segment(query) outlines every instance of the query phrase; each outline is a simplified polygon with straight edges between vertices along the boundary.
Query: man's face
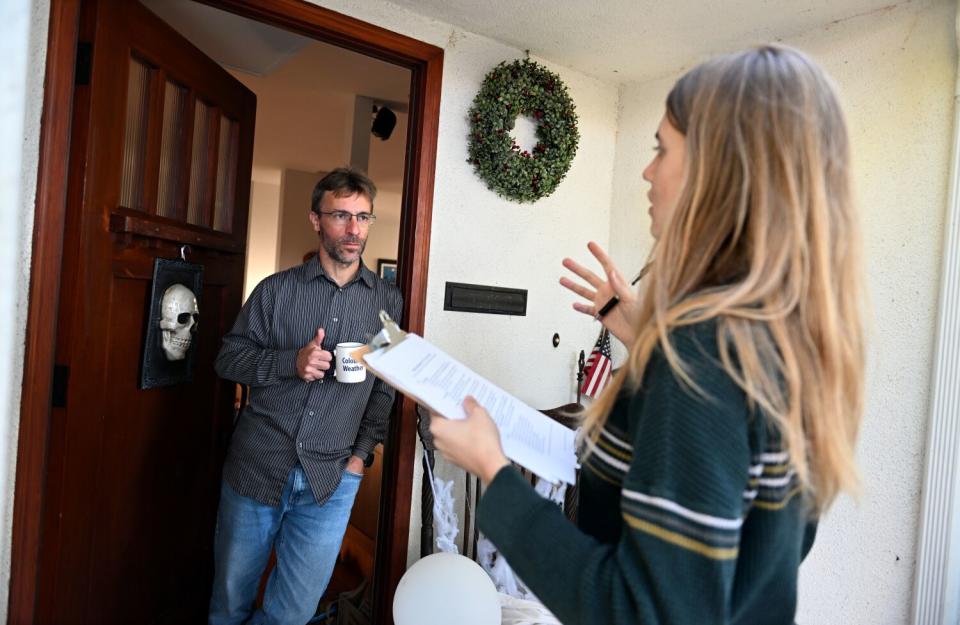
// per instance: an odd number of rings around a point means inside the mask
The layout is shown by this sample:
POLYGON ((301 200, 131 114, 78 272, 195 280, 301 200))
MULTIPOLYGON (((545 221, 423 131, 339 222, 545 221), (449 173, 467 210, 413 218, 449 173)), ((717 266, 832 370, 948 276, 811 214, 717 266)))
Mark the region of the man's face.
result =
POLYGON ((361 225, 354 217, 343 223, 330 213, 343 212, 353 215, 372 212, 371 202, 365 195, 357 194, 337 198, 331 192, 325 192, 320 207, 321 214, 310 211, 310 220, 320 240, 319 253, 336 263, 346 266, 352 265, 358 262, 365 248, 369 226, 361 225))

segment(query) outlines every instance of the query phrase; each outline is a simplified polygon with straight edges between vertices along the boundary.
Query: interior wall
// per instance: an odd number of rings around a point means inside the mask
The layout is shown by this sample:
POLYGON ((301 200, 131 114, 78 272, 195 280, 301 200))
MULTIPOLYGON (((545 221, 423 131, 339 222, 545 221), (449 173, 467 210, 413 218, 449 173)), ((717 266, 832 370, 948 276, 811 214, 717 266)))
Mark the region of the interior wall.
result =
MULTIPOLYGON (((397 120, 395 128, 387 140, 383 140, 370 133, 369 138, 367 173, 377 186, 379 199, 379 193, 390 192, 398 194, 402 192, 404 169, 406 158, 406 140, 408 128, 408 114, 404 112, 395 112, 397 120)), ((399 220, 400 211, 399 203, 389 202, 383 205, 378 200, 377 207, 378 212, 389 210, 393 218, 399 220)))
POLYGON ((376 222, 369 232, 368 240, 364 255, 364 262, 371 270, 377 271, 377 260, 397 260, 400 236, 400 220, 402 208, 403 177, 406 161, 406 140, 408 128, 408 113, 396 112, 397 123, 389 139, 382 140, 370 134, 369 158, 367 173, 377 186, 378 192, 374 208, 377 218, 376 222))
MULTIPOLYGON (((870 305, 866 406, 858 454, 864 488, 858 504, 844 496, 825 517, 811 553, 801 570, 798 623, 896 624, 909 623, 924 459, 924 443, 934 342, 944 213, 946 202, 957 53, 953 29, 955 8, 946 2, 906 3, 831 25, 785 41, 810 53, 836 79, 844 103, 852 142, 854 178, 859 197, 870 305)), ((649 249, 646 186, 640 178, 667 93, 677 75, 623 88, 611 232, 613 255, 627 267, 639 264, 649 249)))
POLYGON ((257 109, 254 156, 254 168, 264 176, 272 174, 279 183, 279 172, 285 168, 325 171, 347 164, 349 155, 353 114, 353 95, 333 88, 325 88, 307 81, 288 80, 280 82, 286 74, 302 68, 298 67, 303 61, 297 56, 270 76, 257 76, 237 71, 230 73, 257 95, 257 109))
POLYGON ((280 210, 280 185, 253 179, 251 187, 247 245, 247 260, 245 270, 244 301, 261 280, 276 272, 277 266, 278 241, 280 210))
POLYGON ((280 188, 280 213, 279 234, 277 250, 277 270, 281 271, 303 263, 304 254, 317 249, 317 236, 309 220, 310 205, 313 188, 323 175, 315 172, 304 172, 286 168, 282 172, 280 188))
POLYGON ((397 261, 399 243, 400 225, 399 215, 402 199, 402 193, 395 191, 379 191, 375 203, 374 211, 377 216, 376 222, 370 229, 363 259, 367 267, 376 272, 379 259, 397 261))

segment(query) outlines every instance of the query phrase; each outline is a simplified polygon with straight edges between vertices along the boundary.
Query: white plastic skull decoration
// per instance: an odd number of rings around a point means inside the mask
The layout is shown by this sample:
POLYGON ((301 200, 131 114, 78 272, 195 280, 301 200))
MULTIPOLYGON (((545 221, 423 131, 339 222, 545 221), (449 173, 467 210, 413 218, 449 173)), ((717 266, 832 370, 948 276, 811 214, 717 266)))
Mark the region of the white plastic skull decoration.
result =
POLYGON ((198 329, 199 313, 195 294, 185 286, 179 283, 171 286, 165 291, 161 301, 161 314, 160 327, 162 331, 162 346, 168 360, 174 361, 184 359, 191 344, 193 335, 198 329))

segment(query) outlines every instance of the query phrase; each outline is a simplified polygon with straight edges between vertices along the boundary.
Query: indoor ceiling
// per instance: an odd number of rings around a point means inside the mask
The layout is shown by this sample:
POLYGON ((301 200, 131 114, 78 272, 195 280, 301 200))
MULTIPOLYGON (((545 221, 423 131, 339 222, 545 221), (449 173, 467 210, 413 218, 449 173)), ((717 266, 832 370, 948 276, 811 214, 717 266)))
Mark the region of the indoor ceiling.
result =
MULTIPOLYGON (((148 8, 189 40, 203 52, 228 69, 262 78, 272 77, 280 73, 292 62, 301 66, 301 73, 281 79, 294 84, 315 84, 340 92, 365 95, 385 102, 406 103, 409 97, 410 71, 387 62, 284 30, 190 0, 140 0, 148 8)), ((393 108, 405 111, 405 104, 393 108)))
POLYGON ((381 60, 271 26, 190 0, 140 0, 143 4, 215 61, 226 68, 257 95, 257 115, 253 175, 254 181, 279 185, 282 170, 321 171, 342 163, 330 161, 349 151, 355 96, 361 95, 390 106, 399 116, 399 125, 390 141, 375 140, 371 145, 368 172, 375 177, 382 191, 401 190, 405 147, 405 117, 411 81, 410 70, 381 60))
POLYGON ((148 8, 221 65, 231 70, 258 77, 271 77, 292 61, 308 65, 309 72, 298 78, 320 84, 337 91, 365 95, 389 102, 406 102, 409 94, 409 71, 386 62, 250 19, 191 0, 139 0, 148 8))
POLYGON ((531 52, 531 54, 608 81, 637 82, 674 73, 708 55, 741 47, 745 41, 760 43, 788 37, 817 28, 828 28, 834 23, 873 12, 889 10, 900 4, 930 4, 939 0, 765 0, 485 0, 391 0, 415 13, 433 18, 531 52))
POLYGON ((148 8, 192 42, 206 54, 228 68, 259 76, 268 75, 312 42, 309 38, 188 0, 140 0, 148 8))

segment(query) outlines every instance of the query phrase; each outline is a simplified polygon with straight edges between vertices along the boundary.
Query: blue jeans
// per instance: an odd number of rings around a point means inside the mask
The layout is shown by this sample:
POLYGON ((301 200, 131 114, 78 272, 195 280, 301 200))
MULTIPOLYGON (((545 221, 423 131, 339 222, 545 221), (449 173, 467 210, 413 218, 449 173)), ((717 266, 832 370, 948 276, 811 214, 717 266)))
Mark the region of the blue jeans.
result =
POLYGON ((314 614, 332 574, 356 494, 362 477, 347 471, 331 498, 321 506, 317 504, 302 468, 298 465, 291 472, 277 507, 269 506, 238 494, 226 482, 222 482, 214 546, 215 572, 209 615, 209 625, 304 625, 314 614), (273 547, 276 551, 277 563, 267 582, 262 607, 252 614, 260 580, 273 547))

